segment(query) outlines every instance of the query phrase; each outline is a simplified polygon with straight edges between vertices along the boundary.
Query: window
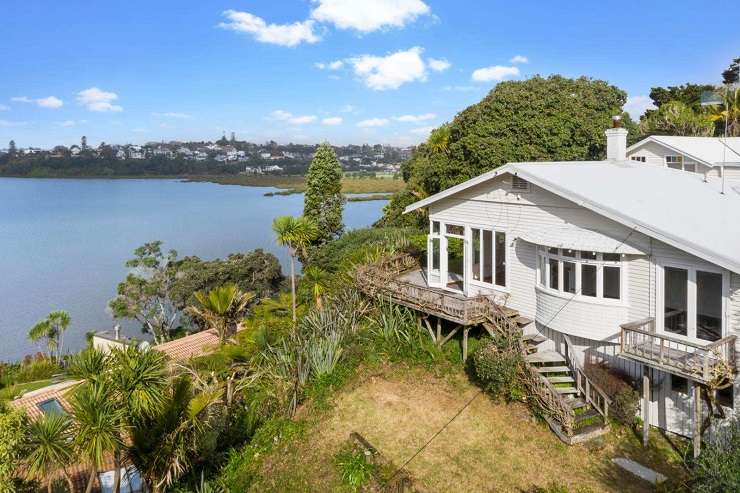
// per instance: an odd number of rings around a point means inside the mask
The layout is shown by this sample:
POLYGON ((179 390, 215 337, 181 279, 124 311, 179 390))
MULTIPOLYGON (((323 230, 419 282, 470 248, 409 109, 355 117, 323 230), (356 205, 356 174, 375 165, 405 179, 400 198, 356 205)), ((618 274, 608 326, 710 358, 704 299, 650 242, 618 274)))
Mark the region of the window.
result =
POLYGON ((58 399, 54 398, 45 401, 38 404, 39 409, 41 410, 44 415, 67 414, 58 399))
POLYGON ((516 175, 512 176, 512 190, 517 191, 525 192, 529 191, 529 182, 523 179, 516 175))
POLYGON ((662 297, 663 312, 662 331, 705 341, 717 341, 723 337, 725 294, 725 278, 721 272, 711 272, 687 266, 683 267, 667 265, 663 266, 662 297))
POLYGON ((472 276, 473 280, 493 285, 504 287, 506 286, 506 236, 504 232, 490 230, 479 228, 472 228, 472 245, 473 259, 472 266, 473 274, 472 276))
POLYGON ((684 171, 691 172, 696 172, 696 164, 692 163, 690 164, 684 164, 684 171))
POLYGON ((465 230, 464 226, 460 225, 449 224, 445 224, 445 228, 446 234, 451 235, 460 236, 464 236, 465 230))
POLYGON ((665 156, 665 162, 668 167, 674 169, 683 170, 683 157, 676 155, 671 155, 669 156, 665 156))
POLYGON ((623 281, 621 254, 611 253, 601 253, 549 247, 540 249, 539 256, 540 284, 549 288, 565 293, 585 297, 618 300, 623 299, 622 286, 623 281))
POLYGON ((671 390, 680 394, 687 395, 689 390, 689 385, 687 379, 676 375, 671 374, 670 379, 671 377, 671 390))
POLYGON ((431 238, 431 268, 433 272, 439 273, 440 267, 440 238, 431 238))
POLYGON ((432 221, 432 233, 435 234, 439 234, 440 232, 440 222, 438 221, 432 221))
POLYGON ((669 267, 664 267, 664 331, 681 335, 687 335, 688 295, 688 270, 679 268, 669 267))
POLYGON ((716 391, 716 398, 718 403, 722 406, 730 408, 734 408, 734 393, 733 388, 734 387, 730 386, 716 391))
POLYGON ((646 157, 644 156, 631 156, 631 158, 630 159, 634 161, 646 163, 646 157))

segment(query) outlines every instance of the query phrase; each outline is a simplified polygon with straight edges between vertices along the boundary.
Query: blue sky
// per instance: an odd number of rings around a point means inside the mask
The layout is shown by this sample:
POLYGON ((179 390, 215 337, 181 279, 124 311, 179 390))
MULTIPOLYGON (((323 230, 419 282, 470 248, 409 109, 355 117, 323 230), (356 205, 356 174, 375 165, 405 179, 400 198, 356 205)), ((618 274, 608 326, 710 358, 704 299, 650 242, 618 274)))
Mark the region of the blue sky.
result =
POLYGON ((733 2, 714 2, 710 12, 703 2, 662 1, 638 2, 576 2, 408 0, 233 0, 185 1, 3 0, 0 87, 0 148, 13 138, 19 146, 70 145, 86 134, 90 143, 137 143, 165 139, 213 140, 230 131, 249 141, 364 143, 414 144, 425 138, 430 128, 453 118, 456 113, 480 99, 500 80, 521 79, 536 74, 586 75, 606 80, 629 92, 632 111, 640 112, 651 86, 698 82, 716 83, 732 58, 740 56, 740 37, 733 2))

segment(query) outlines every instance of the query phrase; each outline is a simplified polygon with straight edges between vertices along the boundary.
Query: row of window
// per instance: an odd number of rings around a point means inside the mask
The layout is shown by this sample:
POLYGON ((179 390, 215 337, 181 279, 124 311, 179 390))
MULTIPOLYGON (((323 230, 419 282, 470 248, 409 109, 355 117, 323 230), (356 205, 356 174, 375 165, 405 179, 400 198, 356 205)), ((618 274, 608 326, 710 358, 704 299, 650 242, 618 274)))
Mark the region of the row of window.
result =
MULTIPOLYGON (((679 155, 669 155, 664 157, 664 161, 667 167, 674 169, 686 171, 691 172, 696 172, 696 163, 688 163, 684 162, 683 156, 679 155)), ((646 156, 632 156, 629 158, 633 161, 645 163, 647 159, 646 156)))
POLYGON ((472 249, 473 255, 472 270, 473 280, 488 284, 504 287, 506 286, 506 236, 504 232, 490 230, 479 228, 472 228, 472 249))
POLYGON ((594 298, 620 300, 622 295, 622 272, 621 255, 617 253, 602 253, 553 248, 541 248, 539 259, 539 284, 545 287, 564 293, 594 298))

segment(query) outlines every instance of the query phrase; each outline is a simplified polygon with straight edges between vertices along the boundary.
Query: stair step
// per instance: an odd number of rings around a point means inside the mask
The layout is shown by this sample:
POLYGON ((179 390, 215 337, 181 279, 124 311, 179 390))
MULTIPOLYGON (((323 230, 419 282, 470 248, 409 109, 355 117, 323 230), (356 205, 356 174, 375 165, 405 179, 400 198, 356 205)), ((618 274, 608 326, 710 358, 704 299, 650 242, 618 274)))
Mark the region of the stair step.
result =
POLYGON ((599 412, 592 408, 582 413, 576 414, 576 424, 594 418, 602 416, 599 412))
POLYGON ((572 394, 576 394, 578 393, 578 389, 574 387, 564 387, 560 388, 556 387, 555 389, 559 394, 564 395, 572 394))
POLYGON ((549 382, 554 384, 559 383, 574 383, 575 381, 574 377, 568 376, 548 376, 545 378, 547 378, 549 382))
POLYGON ((571 408, 572 409, 577 409, 583 407, 585 407, 587 404, 585 400, 581 398, 575 398, 567 401, 571 408))
POLYGON ((535 369, 540 373, 570 373, 570 368, 566 366, 539 366, 535 369))
POLYGON ((546 337, 540 334, 528 334, 523 336, 523 340, 526 344, 535 345, 541 344, 541 343, 546 341, 547 339, 546 337))
POLYGON ((529 363, 564 363, 565 359, 558 353, 554 351, 548 350, 527 355, 525 358, 529 363))
POLYGON ((532 323, 533 321, 532 319, 524 316, 520 316, 515 319, 515 321, 520 327, 524 327, 532 323))
POLYGON ((593 433, 595 437, 603 434, 605 429, 609 427, 603 423, 598 423, 596 424, 574 429, 574 435, 577 436, 592 434, 593 433))

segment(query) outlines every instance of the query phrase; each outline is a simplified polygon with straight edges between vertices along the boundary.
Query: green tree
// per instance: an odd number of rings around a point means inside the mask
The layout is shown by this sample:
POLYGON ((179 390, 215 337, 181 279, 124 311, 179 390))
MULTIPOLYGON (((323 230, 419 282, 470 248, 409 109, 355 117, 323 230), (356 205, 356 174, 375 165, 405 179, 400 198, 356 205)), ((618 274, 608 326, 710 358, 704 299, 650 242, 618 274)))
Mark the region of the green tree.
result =
MULTIPOLYGON (((715 90, 714 86, 707 84, 697 84, 687 83, 679 86, 657 87, 652 87, 649 95, 656 107, 659 108, 665 104, 677 101, 682 103, 695 112, 701 112, 701 97, 703 93, 715 90)), ((648 110, 645 114, 646 117, 656 110, 648 110)))
POLYGON ((26 416, 22 412, 15 410, 0 410, 0 493, 12 493, 15 491, 14 478, 15 474, 20 470, 21 460, 24 456, 24 450, 26 439, 26 416))
POLYGON ((58 310, 50 313, 47 318, 39 322, 30 329, 28 336, 32 342, 36 342, 42 339, 46 339, 49 357, 54 362, 59 360, 63 350, 63 335, 69 326, 71 319, 68 313, 64 311, 58 310))
POLYGON ((281 216, 274 219, 273 224, 273 230, 276 235, 276 239, 277 243, 288 248, 291 262, 291 269, 290 274, 291 282, 292 310, 293 322, 297 322, 296 303, 296 291, 295 260, 297 256, 301 255, 305 256, 307 247, 318 237, 318 227, 311 219, 304 217, 281 216))
POLYGON ((26 454, 27 474, 32 478, 46 484, 48 493, 53 493, 53 484, 60 470, 68 484, 69 492, 74 492, 74 484, 66 468, 71 464, 74 458, 74 452, 72 430, 72 422, 67 414, 58 413, 43 416, 29 424, 28 431, 28 440, 26 444, 26 454))
POLYGON ((740 82, 740 57, 733 59, 730 65, 726 70, 722 72, 723 83, 728 85, 733 84, 740 82))
POLYGON ((134 269, 123 282, 118 285, 117 296, 108 304, 113 312, 114 317, 135 319, 141 324, 143 331, 152 334, 156 344, 166 341, 179 322, 180 314, 171 297, 171 292, 176 280, 176 271, 167 267, 177 260, 177 252, 171 249, 165 257, 161 249, 162 241, 154 241, 137 248, 134 253, 135 257, 126 263, 127 267, 134 269))
POLYGON ((14 140, 10 140, 8 150, 10 156, 13 157, 16 155, 17 151, 17 149, 16 144, 14 140))
POLYGON ((232 335, 236 332, 239 321, 243 318, 250 303, 255 297, 255 293, 247 293, 241 292, 236 284, 230 283, 212 289, 207 292, 199 291, 194 294, 198 304, 187 308, 188 312, 194 317, 203 321, 205 327, 216 329, 222 344, 232 335))
POLYGON ((316 307, 320 310, 323 308, 323 296, 326 292, 329 279, 329 273, 318 267, 310 265, 304 268, 302 277, 299 285, 304 288, 310 295, 312 297, 316 307))
POLYGON ((661 105, 658 109, 652 112, 644 118, 640 123, 640 128, 644 135, 668 135, 691 136, 711 136, 714 132, 714 125, 704 114, 698 113, 681 101, 673 101, 661 105))
POLYGON ((440 154, 445 154, 449 151, 450 131, 450 125, 445 124, 432 131, 427 141, 427 145, 432 152, 440 154))
POLYGON ((736 137, 740 136, 740 87, 730 88, 732 87, 726 87, 718 90, 722 97, 723 102, 721 105, 711 106, 709 109, 708 119, 716 125, 716 135, 725 136, 725 125, 727 128, 727 136, 732 137, 736 137))
POLYGON ((323 143, 318 148, 308 170, 304 200, 304 216, 312 220, 318 227, 319 234, 316 240, 326 242, 340 235, 343 229, 342 217, 343 207, 345 200, 341 190, 342 171, 334 150, 328 143, 323 143))

